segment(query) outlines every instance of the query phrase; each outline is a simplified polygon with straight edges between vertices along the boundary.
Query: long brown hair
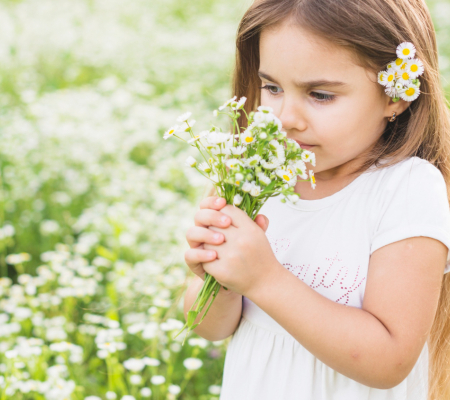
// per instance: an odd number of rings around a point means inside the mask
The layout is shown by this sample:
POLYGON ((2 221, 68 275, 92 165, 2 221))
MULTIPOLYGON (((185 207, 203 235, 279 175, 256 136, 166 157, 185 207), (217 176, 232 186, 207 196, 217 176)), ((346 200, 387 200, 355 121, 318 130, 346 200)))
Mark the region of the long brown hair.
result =
MULTIPOLYGON (((388 124, 376 144, 364 158, 364 162, 354 174, 364 172, 374 164, 377 168, 386 168, 413 155, 429 161, 440 170, 447 184, 447 192, 450 202, 450 110, 441 85, 438 63, 438 54, 434 27, 425 0, 255 0, 243 17, 237 30, 235 67, 232 85, 233 94, 239 98, 243 96, 247 97, 245 109, 248 113, 260 105, 260 81, 257 74, 259 66, 259 39, 262 30, 292 18, 304 28, 336 44, 350 50, 358 64, 374 72, 384 70, 389 62, 396 59, 396 47, 404 41, 412 42, 416 48, 416 56, 424 63, 425 71, 421 78, 421 94, 394 122, 388 124)), ((450 399, 450 273, 444 275, 436 315, 428 338, 429 356, 429 383, 428 400, 450 399)), ((238 122, 241 127, 247 126, 244 114, 238 122)), ((215 193, 213 187, 209 195, 215 193)))

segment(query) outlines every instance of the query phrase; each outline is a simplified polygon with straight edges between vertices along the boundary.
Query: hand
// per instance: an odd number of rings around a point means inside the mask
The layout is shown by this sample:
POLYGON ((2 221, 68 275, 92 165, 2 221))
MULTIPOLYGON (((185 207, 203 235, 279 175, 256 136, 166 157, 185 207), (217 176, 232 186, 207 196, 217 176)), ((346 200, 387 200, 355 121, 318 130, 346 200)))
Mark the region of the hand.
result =
MULTIPOLYGON (((209 262, 215 260, 217 256, 217 251, 209 249, 204 249, 204 244, 220 245, 224 240, 223 234, 219 233, 219 237, 215 239, 214 234, 218 233, 207 228, 210 226, 221 228, 226 228, 230 225, 231 221, 230 217, 219 211, 226 206, 226 202, 224 198, 215 196, 211 196, 204 199, 200 202, 200 209, 194 217, 195 225, 188 230, 186 236, 190 249, 185 252, 185 261, 192 272, 204 280, 205 271, 202 263, 209 262), (222 216, 227 218, 226 222, 221 221, 222 216)), ((265 232, 268 227, 268 218, 262 215, 257 215, 255 221, 265 232)))
POLYGON ((217 259, 203 263, 204 270, 211 275, 222 285, 239 294, 244 295, 277 273, 278 269, 283 267, 277 260, 263 229, 260 225, 255 223, 245 212, 231 205, 227 205, 221 209, 221 213, 228 215, 231 219, 231 225, 227 228, 222 228, 211 226, 207 229, 224 235, 225 241, 221 244, 204 243, 204 249, 217 251, 217 259))

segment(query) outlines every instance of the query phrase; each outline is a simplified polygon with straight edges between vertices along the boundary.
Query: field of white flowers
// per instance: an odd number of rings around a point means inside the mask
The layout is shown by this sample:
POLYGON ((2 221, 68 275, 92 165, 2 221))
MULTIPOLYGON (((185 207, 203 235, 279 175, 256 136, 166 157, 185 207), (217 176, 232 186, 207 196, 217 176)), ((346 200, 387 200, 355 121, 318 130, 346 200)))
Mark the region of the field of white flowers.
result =
MULTIPOLYGON (((205 179, 183 164, 188 155, 197 154, 181 142, 162 139, 164 132, 182 112, 192 111, 200 128, 207 129, 213 120, 212 111, 232 95, 230 87, 235 34, 239 20, 250 1, 110 0, 1 0, 0 5, 0 399, 39 400, 159 399, 208 400, 219 398, 225 352, 228 341, 208 342, 192 333, 184 347, 180 346, 185 334, 172 338, 184 324, 183 295, 192 275, 184 263, 185 237, 206 187, 205 179)), ((438 33, 442 73, 450 90, 450 1, 429 1, 438 33)))

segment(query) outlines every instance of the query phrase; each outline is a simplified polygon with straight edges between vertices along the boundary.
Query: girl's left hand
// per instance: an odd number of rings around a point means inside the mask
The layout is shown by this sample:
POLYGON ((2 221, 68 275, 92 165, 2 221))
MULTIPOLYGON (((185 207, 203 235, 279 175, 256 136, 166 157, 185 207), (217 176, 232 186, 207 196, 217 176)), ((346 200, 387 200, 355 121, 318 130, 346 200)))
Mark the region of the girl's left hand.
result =
POLYGON ((225 241, 219 245, 204 244, 204 249, 217 251, 217 259, 210 262, 203 263, 203 267, 206 272, 214 277, 218 283, 239 294, 245 295, 277 272, 279 268, 284 268, 277 260, 263 229, 256 223, 243 211, 231 205, 227 205, 220 210, 231 218, 231 224, 226 230, 213 226, 207 228, 224 234, 225 241))

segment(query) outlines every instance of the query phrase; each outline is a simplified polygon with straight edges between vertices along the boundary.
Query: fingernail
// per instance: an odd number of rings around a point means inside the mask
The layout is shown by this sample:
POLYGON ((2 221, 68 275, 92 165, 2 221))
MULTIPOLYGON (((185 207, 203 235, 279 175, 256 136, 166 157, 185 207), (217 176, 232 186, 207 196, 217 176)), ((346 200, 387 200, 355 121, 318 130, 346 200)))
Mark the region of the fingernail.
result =
POLYGON ((215 233, 213 236, 213 237, 215 240, 219 240, 220 239, 222 235, 218 233, 215 233))
POLYGON ((218 205, 221 203, 221 198, 219 198, 215 200, 215 204, 218 205))
POLYGON ((221 220, 223 223, 227 223, 228 221, 228 217, 227 216, 223 216, 222 215, 221 220))
POLYGON ((207 252, 208 259, 209 258, 214 258, 215 256, 215 252, 211 251, 207 252))

